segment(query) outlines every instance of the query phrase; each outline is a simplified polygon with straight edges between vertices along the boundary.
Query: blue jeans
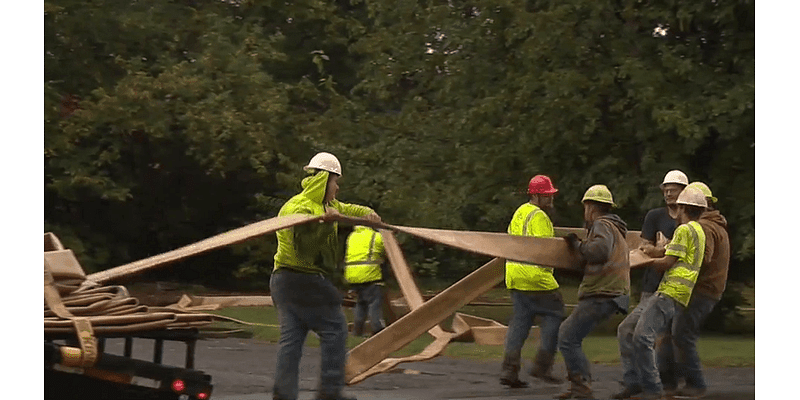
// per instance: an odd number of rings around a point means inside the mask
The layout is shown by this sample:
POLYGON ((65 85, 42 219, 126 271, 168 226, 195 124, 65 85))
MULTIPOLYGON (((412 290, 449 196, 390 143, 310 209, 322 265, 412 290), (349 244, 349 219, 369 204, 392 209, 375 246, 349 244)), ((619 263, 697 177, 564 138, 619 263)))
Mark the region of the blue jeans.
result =
POLYGON ((521 350, 537 315, 542 317, 540 329, 540 339, 538 352, 554 356, 557 350, 558 329, 563 317, 563 302, 560 292, 556 291, 540 292, 529 292, 514 290, 509 290, 513 305, 513 313, 508 327, 505 344, 504 368, 509 367, 518 371, 521 364, 521 350))
POLYGON ((369 317, 372 335, 374 335, 385 327, 382 317, 382 305, 383 295, 382 286, 376 283, 361 285, 352 285, 357 294, 357 300, 354 312, 354 327, 353 334, 360 337, 363 333, 363 328, 368 315, 369 317))
POLYGON ((620 324, 617 331, 623 374, 624 385, 629 388, 637 388, 646 393, 662 393, 663 389, 656 361, 656 351, 655 347, 657 338, 671 328, 674 317, 682 311, 682 306, 671 298, 660 293, 656 293, 637 306, 620 324))
POLYGON ((319 396, 339 397, 344 386, 346 355, 347 321, 341 307, 342 296, 338 290, 331 282, 320 275, 297 273, 290 270, 282 269, 272 275, 270 281, 271 296, 279 314, 280 328, 279 346, 273 390, 273 399, 297 400, 299 387, 299 367, 303 345, 310 329, 319 335, 321 356, 319 396))
POLYGON ((564 358, 569 377, 582 377, 591 382, 591 374, 588 360, 582 350, 582 341, 597 325, 619 311, 619 307, 612 298, 590 297, 579 301, 577 306, 561 325, 558 334, 558 348, 564 358))
MULTIPOLYGON (((672 331, 668 329, 657 337, 655 344, 656 360, 662 384, 665 389, 677 389, 675 358, 672 344, 672 331)), ((646 299, 654 294, 650 292, 642 292, 640 302, 644 303, 646 299)))
POLYGON ((701 361, 697 352, 696 343, 699 337, 701 325, 713 310, 718 300, 696 294, 691 297, 689 304, 684 311, 675 317, 672 326, 672 347, 675 358, 675 376, 668 378, 676 381, 681 377, 685 378, 687 387, 700 388, 707 388, 702 372, 701 361))

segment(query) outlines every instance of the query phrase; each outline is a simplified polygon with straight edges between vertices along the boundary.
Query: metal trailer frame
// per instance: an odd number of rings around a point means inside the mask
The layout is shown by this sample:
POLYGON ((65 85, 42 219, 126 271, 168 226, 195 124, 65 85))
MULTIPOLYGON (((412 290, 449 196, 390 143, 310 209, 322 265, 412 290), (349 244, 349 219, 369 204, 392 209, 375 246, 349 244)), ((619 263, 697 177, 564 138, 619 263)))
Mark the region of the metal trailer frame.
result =
POLYGON ((210 375, 194 369, 196 342, 202 337, 197 328, 190 328, 114 334, 98 336, 98 358, 96 363, 90 367, 65 366, 62 362, 64 358, 63 352, 78 346, 74 334, 47 334, 44 341, 45 367, 45 398, 72 399, 102 398, 125 399, 179 399, 206 400, 211 398, 213 388, 210 375), (163 350, 165 341, 176 341, 185 343, 185 362, 183 367, 172 366, 163 364, 163 350), (133 358, 133 344, 136 339, 147 339, 153 341, 153 355, 152 362, 133 358), (107 353, 105 347, 106 339, 124 338, 123 355, 107 353), (184 383, 181 390, 173 390, 173 383, 179 379, 184 383))

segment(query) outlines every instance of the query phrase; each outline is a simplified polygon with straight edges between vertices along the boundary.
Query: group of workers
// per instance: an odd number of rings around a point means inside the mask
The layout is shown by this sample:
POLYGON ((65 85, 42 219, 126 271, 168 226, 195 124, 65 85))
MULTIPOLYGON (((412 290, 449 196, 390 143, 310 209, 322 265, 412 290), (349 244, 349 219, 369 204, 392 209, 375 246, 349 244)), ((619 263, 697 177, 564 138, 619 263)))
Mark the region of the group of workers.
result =
MULTIPOLYGON (((554 385, 564 381, 551 372, 557 350, 562 353, 570 386, 559 398, 593 398, 589 363, 582 350, 582 341, 592 330, 618 312, 628 314, 617 330, 623 370, 624 388, 614 398, 660 399, 666 392, 699 397, 707 390, 696 349, 700 326, 724 292, 730 250, 726 220, 715 208, 716 199, 702 182, 689 183, 685 173, 670 170, 661 186, 667 206, 647 212, 641 232, 643 243, 638 249, 654 259, 644 273, 640 302, 628 315, 630 292, 630 265, 626 223, 611 211, 615 205, 611 191, 604 185, 593 185, 582 198, 587 234, 583 241, 573 234, 564 237, 571 251, 579 258, 583 278, 578 290, 578 304, 565 320, 563 299, 551 268, 507 260, 504 279, 514 306, 507 333, 499 383, 512 388, 527 387, 527 383, 519 379, 522 349, 537 316, 541 317, 539 347, 529 374, 554 385), (679 379, 685 380, 685 387, 677 389, 679 379)), ((310 174, 300 182, 303 190, 285 203, 278 215, 305 214, 321 216, 323 222, 295 226, 277 232, 278 244, 269 288, 279 316, 280 335, 272 399, 297 400, 300 357, 309 329, 320 337, 321 367, 317 399, 349 399, 344 395, 346 353, 347 321, 341 306, 342 294, 330 279, 340 259, 336 219, 340 214, 380 223, 381 217, 369 207, 341 202, 336 199, 342 168, 337 157, 325 152, 316 154, 304 168, 310 174)), ((364 335, 367 317, 372 335, 386 327, 381 314, 384 249, 381 234, 370 228, 357 225, 347 239, 344 277, 357 295, 353 334, 364 335)), ((556 236, 549 216, 557 190, 548 176, 536 175, 528 184, 529 201, 517 208, 507 229, 509 235, 552 237, 556 236)))
MULTIPOLYGON (((536 316, 540 317, 540 342, 530 375, 551 383, 561 382, 551 371, 556 351, 560 351, 564 359, 570 386, 559 398, 593 399, 589 363, 581 348, 583 339, 601 323, 618 313, 627 314, 617 330, 623 374, 623 389, 611 398, 662 399, 666 394, 701 398, 707 389, 696 347, 701 325, 721 298, 726 284, 730 254, 730 246, 726 221, 716 208, 716 199, 707 185, 701 182, 690 183, 683 171, 669 171, 660 186, 667 206, 648 211, 641 232, 642 244, 637 249, 654 259, 646 264, 638 305, 629 313, 630 289, 630 250, 626 240, 627 224, 611 210, 615 205, 612 194, 605 185, 594 185, 587 190, 582 199, 587 236, 581 241, 574 233, 565 237, 571 250, 579 257, 583 278, 578 290, 578 305, 563 322, 563 304, 552 269, 536 265, 507 261, 505 278, 513 303, 513 314, 508 327, 500 383, 513 388, 526 387, 527 383, 520 380, 521 349, 536 316), (680 379, 685 380, 685 387, 678 388, 680 379)), ((552 208, 554 195, 558 192, 548 176, 538 175, 531 179, 528 190, 529 200, 518 208, 508 227, 508 234, 543 237, 554 237, 554 228, 547 214, 552 208)))

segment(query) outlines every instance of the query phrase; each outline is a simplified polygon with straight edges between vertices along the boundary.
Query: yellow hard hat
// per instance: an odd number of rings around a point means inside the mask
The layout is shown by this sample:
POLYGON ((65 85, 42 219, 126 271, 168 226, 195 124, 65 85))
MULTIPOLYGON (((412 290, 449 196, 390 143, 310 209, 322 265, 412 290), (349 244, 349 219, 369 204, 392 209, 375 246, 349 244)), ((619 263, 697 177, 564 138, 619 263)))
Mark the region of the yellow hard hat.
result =
POLYGON ((609 189, 605 185, 599 184, 590 187, 585 193, 583 197, 582 202, 589 200, 612 205, 612 206, 616 206, 613 201, 613 197, 609 189))
POLYGON ((705 208, 707 207, 707 202, 706 197, 701 190, 696 187, 686 187, 680 194, 677 199, 676 204, 681 204, 705 208))
POLYGON ((717 198, 713 196, 712 192, 708 186, 702 182, 698 181, 689 184, 687 187, 694 187, 698 189, 704 194, 706 198, 711 200, 711 202, 715 203, 719 200, 717 198))

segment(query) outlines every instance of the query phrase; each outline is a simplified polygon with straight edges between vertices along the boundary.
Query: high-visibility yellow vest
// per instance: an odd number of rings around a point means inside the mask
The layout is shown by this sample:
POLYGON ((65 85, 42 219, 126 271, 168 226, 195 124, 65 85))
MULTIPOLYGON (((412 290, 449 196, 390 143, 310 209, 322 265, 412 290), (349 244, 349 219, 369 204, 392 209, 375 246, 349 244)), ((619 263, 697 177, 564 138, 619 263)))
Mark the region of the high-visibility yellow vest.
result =
MULTIPOLYGON (((274 257, 274 271, 284 268, 305 273, 329 275, 333 274, 338 265, 341 255, 337 231, 337 222, 320 224, 308 224, 280 230, 276 232, 278 247, 274 257)), ((326 212, 323 202, 330 173, 326 171, 321 171, 302 179, 301 184, 303 191, 294 196, 281 207, 278 216, 298 214, 316 215, 321 216, 326 212)), ((367 207, 333 200, 326 205, 344 215, 355 217, 362 217, 374 211, 367 207)))
POLYGON ((657 291, 674 299, 685 307, 688 303, 699 274, 704 255, 706 237, 701 225, 696 221, 690 221, 689 223, 681 225, 676 229, 671 242, 667 245, 665 254, 678 257, 675 265, 665 272, 657 291))
MULTIPOLYGON (((505 282, 507 288, 526 291, 544 291, 557 289, 559 286, 553 275, 553 269, 540 266, 512 261, 506 261, 505 282)), ((508 234, 520 236, 553 237, 554 231, 552 223, 546 213, 538 207, 528 202, 520 206, 516 211, 508 227, 508 234)))
POLYGON ((382 281, 381 264, 383 263, 384 251, 384 246, 381 235, 375 230, 364 226, 356 226, 353 232, 348 236, 346 244, 345 265, 345 278, 348 283, 355 284, 379 281, 382 281))

